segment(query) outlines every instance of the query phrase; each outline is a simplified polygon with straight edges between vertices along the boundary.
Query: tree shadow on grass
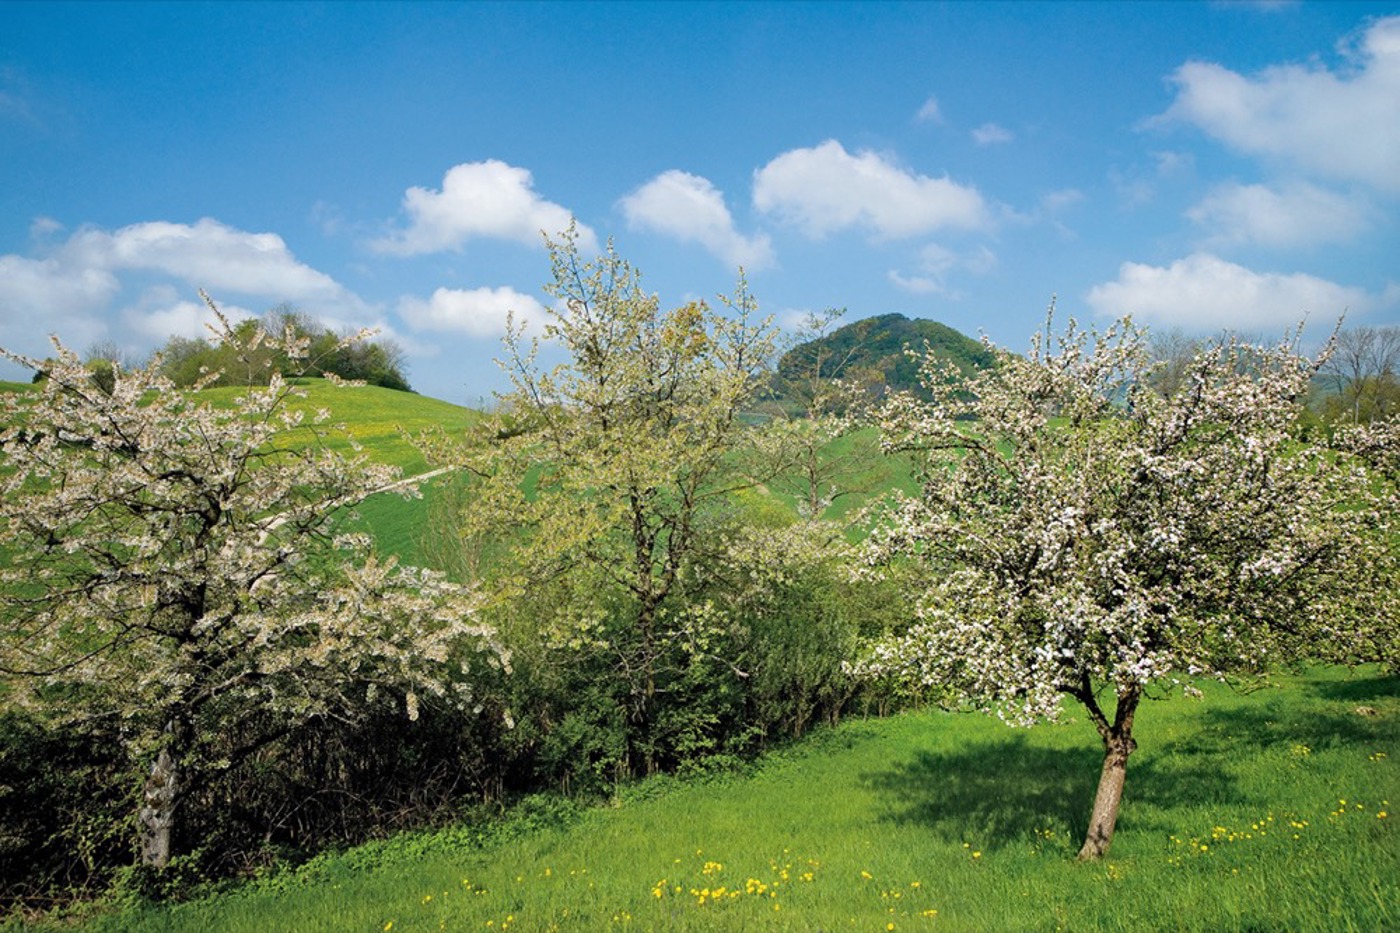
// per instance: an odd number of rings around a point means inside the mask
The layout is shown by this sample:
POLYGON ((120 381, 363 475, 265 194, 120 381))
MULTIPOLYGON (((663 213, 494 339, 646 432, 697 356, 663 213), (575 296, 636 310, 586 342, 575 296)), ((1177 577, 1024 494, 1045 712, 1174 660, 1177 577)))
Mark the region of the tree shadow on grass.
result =
MULTIPOLYGON (((1396 694, 1396 678, 1383 678, 1319 685, 1313 689, 1340 704, 1331 708, 1283 694, 1261 695, 1255 702, 1203 706, 1189 729, 1178 738, 1155 740, 1140 729, 1141 748, 1129 760, 1119 829, 1177 832, 1166 814, 1178 807, 1268 806, 1270 802, 1241 787, 1232 765, 1273 749, 1370 748, 1388 746, 1400 738, 1400 720, 1386 712, 1359 711, 1351 705, 1367 700, 1387 701, 1396 694)), ((1067 827, 1075 839, 1083 836, 1102 763, 1102 747, 1095 741, 1073 749, 1038 746, 1026 732, 943 752, 922 751, 909 760, 864 778, 886 803, 886 821, 927 827, 941 838, 959 842, 972 837, 989 849, 1025 840, 1036 828, 1067 827)))
POLYGON ((1359 703, 1400 700, 1400 676, 1377 675, 1357 677, 1339 681, 1316 682, 1311 685, 1311 692, 1324 699, 1359 703))
MULTIPOLYGON (((1102 764, 1102 749, 1097 743, 1073 750, 1039 747, 1022 734, 949 752, 923 752, 887 771, 868 776, 869 785, 888 801, 885 819, 898 824, 924 826, 949 842, 974 838, 985 848, 994 849, 1026 839, 1037 828, 1066 828, 1074 839, 1083 837, 1102 764)), ((1174 806, 1242 802, 1242 796, 1230 774, 1208 759, 1195 760, 1141 751, 1130 759, 1119 828, 1173 830, 1153 815, 1174 806)))

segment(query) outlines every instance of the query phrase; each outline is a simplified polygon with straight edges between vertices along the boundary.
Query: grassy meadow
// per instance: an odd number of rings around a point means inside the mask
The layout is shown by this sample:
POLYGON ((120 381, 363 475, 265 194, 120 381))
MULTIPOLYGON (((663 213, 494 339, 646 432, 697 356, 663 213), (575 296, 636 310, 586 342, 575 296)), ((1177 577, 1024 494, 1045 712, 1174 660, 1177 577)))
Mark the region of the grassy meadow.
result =
POLYGON ((1140 749, 1130 762, 1124 806, 1110 857, 1096 864, 1074 861, 1100 765, 1098 738, 1082 716, 1028 730, 1013 730, 991 717, 926 710, 882 720, 852 720, 765 759, 745 772, 690 779, 658 778, 621 791, 611 805, 583 810, 568 802, 534 797, 491 830, 467 823, 433 833, 408 835, 317 859, 297 871, 272 875, 230 893, 170 907, 138 909, 94 919, 86 928, 103 931, 373 931, 1114 930, 1400 930, 1400 814, 1400 680, 1372 670, 1324 669, 1278 677, 1274 687, 1247 695, 1206 683, 1204 700, 1177 698, 1149 704, 1139 714, 1140 749))

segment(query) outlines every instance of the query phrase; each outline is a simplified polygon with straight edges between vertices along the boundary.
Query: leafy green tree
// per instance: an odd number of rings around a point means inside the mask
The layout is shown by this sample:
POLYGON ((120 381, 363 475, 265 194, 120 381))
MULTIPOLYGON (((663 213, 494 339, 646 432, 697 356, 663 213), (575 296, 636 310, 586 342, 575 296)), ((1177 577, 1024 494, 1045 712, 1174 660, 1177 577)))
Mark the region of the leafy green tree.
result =
POLYGON ((1062 335, 1039 335, 1026 358, 999 351, 999 364, 956 387, 934 360, 925 361, 925 383, 933 400, 904 395, 891 401, 880 416, 887 449, 906 451, 918 462, 919 495, 900 499, 870 541, 869 558, 877 564, 895 559, 924 569, 924 581, 915 595, 915 619, 906 633, 877 647, 864 669, 907 677, 1023 723, 1058 716, 1065 697, 1082 707, 1101 735, 1105 759, 1080 858, 1096 858, 1107 852, 1117 818, 1140 701, 1202 677, 1252 677, 1296 658, 1395 661, 1397 576, 1394 478, 1365 464, 1394 464, 1396 433, 1373 431, 1336 450, 1300 443, 1294 425, 1319 362, 1298 356, 1292 344, 1256 348, 1229 337, 1196 352, 1169 392, 1141 330, 1123 321, 1099 335, 1071 324, 1062 335))
POLYGON ((402 391, 412 391, 406 375, 406 360, 402 348, 392 340, 349 333, 335 334, 309 315, 285 303, 271 309, 259 320, 242 320, 232 327, 239 344, 172 336, 161 349, 162 373, 178 386, 187 387, 199 382, 209 386, 266 385, 274 373, 285 378, 326 375, 402 391), (285 351, 266 344, 253 345, 250 338, 258 331, 275 334, 291 333, 306 344, 304 357, 296 359, 289 358, 285 351), (212 382, 205 379, 206 373, 217 373, 212 382))
POLYGON ((542 336, 565 360, 547 369, 538 360, 539 339, 526 340, 517 323, 508 330, 503 364, 515 385, 467 461, 476 478, 462 517, 463 536, 478 543, 483 594, 497 606, 547 591, 533 640, 574 658, 572 665, 597 664, 607 689, 622 691, 599 705, 625 718, 625 738, 607 752, 629 770, 651 771, 683 730, 662 714, 685 706, 678 698, 697 686, 690 665, 707 653, 685 596, 704 584, 724 550, 736 490, 749 484, 735 455, 748 438, 741 415, 754 397, 775 343, 769 322, 756 320, 756 305, 742 280, 723 314, 698 301, 664 312, 656 296, 643 291, 638 273, 611 248, 596 260, 583 258, 572 230, 550 243, 553 280, 546 289, 558 302, 548 309, 542 336))
POLYGON ((185 390, 165 376, 161 359, 134 370, 112 367, 110 389, 56 340, 54 360, 41 362, 0 350, 7 359, 46 372, 41 389, 0 396, 0 606, 0 703, 59 721, 96 720, 117 723, 134 758, 147 764, 136 825, 142 862, 164 868, 178 848, 181 805, 195 787, 274 741, 328 720, 354 721, 394 703, 414 719, 421 702, 471 708, 474 658, 499 661, 491 633, 476 620, 469 592, 434 575, 374 558, 367 537, 337 533, 337 516, 373 493, 404 487, 393 470, 323 443, 334 432, 323 413, 308 418, 295 403, 300 393, 276 371, 276 359, 305 362, 308 340, 289 329, 277 336, 248 323, 230 326, 223 316, 218 353, 271 370, 228 406, 199 394, 220 377, 210 371, 185 390))

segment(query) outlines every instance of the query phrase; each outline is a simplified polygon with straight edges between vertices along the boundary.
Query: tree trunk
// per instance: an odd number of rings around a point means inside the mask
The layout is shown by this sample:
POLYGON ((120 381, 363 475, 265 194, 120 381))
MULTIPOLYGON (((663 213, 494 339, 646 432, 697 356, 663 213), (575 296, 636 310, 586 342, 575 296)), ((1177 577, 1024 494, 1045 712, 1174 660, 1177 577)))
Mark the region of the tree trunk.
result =
POLYGON ((1107 853, 1115 827, 1125 781, 1127 759, 1136 745, 1130 737, 1123 741, 1106 742, 1105 757, 1089 823, 1085 841, 1078 855, 1079 860, 1097 859, 1107 853))
POLYGON ((183 739, 187 731, 173 720, 166 728, 169 738, 156 756, 143 787, 143 802, 138 814, 139 834, 142 864, 158 869, 166 868, 172 855, 172 831, 175 824, 176 808, 183 794, 184 775, 180 760, 185 750, 183 739))
POLYGON ((1079 860, 1093 860, 1104 856, 1109 849, 1116 824, 1125 781, 1127 760, 1136 747, 1132 734, 1133 717, 1141 695, 1136 687, 1120 691, 1114 722, 1110 725, 1102 720, 1099 729, 1104 742, 1105 756, 1084 843, 1078 855, 1079 860))

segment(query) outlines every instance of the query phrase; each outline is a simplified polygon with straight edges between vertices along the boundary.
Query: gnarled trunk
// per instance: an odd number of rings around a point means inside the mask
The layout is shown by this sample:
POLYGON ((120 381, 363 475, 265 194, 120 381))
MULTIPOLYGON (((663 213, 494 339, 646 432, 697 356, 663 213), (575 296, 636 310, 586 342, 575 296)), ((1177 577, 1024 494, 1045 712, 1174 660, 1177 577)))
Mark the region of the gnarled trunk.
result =
POLYGON ((172 832, 175 825, 177 807, 184 793, 185 776, 181 762, 187 746, 188 728, 178 721, 171 721, 165 729, 169 737, 156 756, 144 784, 142 805, 138 814, 138 829, 142 864, 159 869, 166 868, 172 855, 172 832))
POLYGON ((1136 747, 1132 734, 1133 717, 1141 697, 1140 688, 1135 685, 1120 689, 1114 722, 1110 725, 1094 705, 1089 710, 1104 742, 1105 756, 1084 843, 1078 855, 1079 860, 1092 860, 1104 856, 1109 849, 1116 824, 1125 781, 1127 760, 1136 747))

